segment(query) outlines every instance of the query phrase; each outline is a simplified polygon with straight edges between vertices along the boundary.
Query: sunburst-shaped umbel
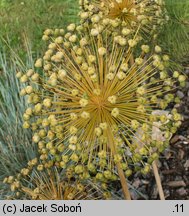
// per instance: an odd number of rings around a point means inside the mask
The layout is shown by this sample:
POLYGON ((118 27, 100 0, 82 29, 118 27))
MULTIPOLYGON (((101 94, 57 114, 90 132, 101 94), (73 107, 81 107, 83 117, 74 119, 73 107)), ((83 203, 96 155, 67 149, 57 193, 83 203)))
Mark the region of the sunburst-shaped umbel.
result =
POLYGON ((137 9, 135 2, 136 1, 130 0, 123 0, 122 2, 121 0, 119 4, 117 1, 113 1, 113 5, 111 2, 107 1, 106 4, 110 4, 111 5, 109 9, 108 16, 111 19, 115 19, 117 18, 121 20, 126 22, 130 26, 133 21, 137 21, 137 19, 134 13, 137 9))
POLYGON ((162 111, 170 102, 174 102, 174 96, 169 92, 174 86, 177 80, 183 81, 184 77, 177 72, 174 79, 170 78, 166 69, 169 60, 168 56, 161 56, 161 47, 155 46, 156 55, 148 56, 150 47, 146 45, 141 45, 141 53, 134 57, 132 52, 133 48, 139 41, 136 34, 135 39, 128 39, 120 36, 116 36, 105 30, 94 37, 89 30, 71 24, 66 35, 63 30, 46 30, 43 40, 50 40, 48 49, 43 58, 37 60, 35 66, 40 69, 38 73, 31 69, 25 74, 17 73, 22 82, 31 83, 21 91, 22 95, 28 94, 28 101, 31 105, 24 114, 24 128, 30 128, 34 131, 33 140, 39 145, 40 158, 48 168, 49 163, 69 170, 73 175, 77 174, 81 180, 91 177, 103 182, 117 179, 117 171, 123 185, 124 175, 129 176, 133 170, 140 170, 144 173, 148 172, 152 162, 166 146, 171 135, 180 124, 181 117, 174 109, 171 113, 162 111))
POLYGON ((136 31, 140 25, 140 31, 144 37, 144 35, 149 37, 151 34, 155 34, 157 26, 161 26, 162 24, 166 22, 167 18, 166 12, 164 8, 164 1, 146 0, 92 0, 90 1, 82 1, 80 2, 84 11, 80 13, 81 18, 86 21, 91 20, 93 24, 97 22, 96 15, 100 15, 99 16, 98 22, 104 23, 108 23, 109 27, 117 28, 117 27, 121 28, 126 27, 132 30, 136 31))
MULTIPOLYGON (((88 200, 111 199, 111 194, 106 190, 101 188, 96 184, 89 181, 82 182, 78 180, 72 179, 67 178, 63 171, 59 170, 55 167, 43 170, 38 170, 34 166, 32 170, 28 167, 21 171, 22 178, 14 178, 10 184, 11 191, 14 192, 11 199, 22 199, 45 200, 88 200), (30 171, 25 172, 29 169, 30 171)), ((31 160, 30 163, 31 163, 35 160, 31 160)), ((10 176, 9 179, 10 181, 10 176)))
POLYGON ((46 171, 40 172, 40 173, 36 171, 33 176, 28 179, 31 183, 30 187, 21 186, 20 189, 25 195, 25 196, 29 196, 30 199, 49 200, 95 200, 109 198, 112 196, 106 192, 102 192, 98 187, 97 185, 96 187, 91 183, 82 183, 76 180, 68 180, 57 171, 55 169, 51 169, 51 170, 44 172, 46 171))

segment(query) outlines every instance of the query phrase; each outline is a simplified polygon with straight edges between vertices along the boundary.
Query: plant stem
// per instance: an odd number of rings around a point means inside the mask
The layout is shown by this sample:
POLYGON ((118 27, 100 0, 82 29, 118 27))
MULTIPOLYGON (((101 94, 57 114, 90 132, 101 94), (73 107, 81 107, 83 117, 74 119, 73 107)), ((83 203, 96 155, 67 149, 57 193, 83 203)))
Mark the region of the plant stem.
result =
POLYGON ((165 200, 164 192, 162 187, 160 175, 159 174, 157 165, 157 161, 154 161, 152 165, 155 178, 159 194, 160 200, 165 200))
MULTIPOLYGON (((123 192, 125 199, 126 200, 131 200, 131 198, 127 183, 123 170, 121 167, 121 165, 119 161, 118 163, 116 163, 117 168, 119 177, 120 179, 121 184, 123 192)), ((107 136, 110 144, 110 148, 112 151, 113 155, 117 154, 116 153, 116 150, 114 142, 113 143, 114 138, 110 128, 108 128, 107 136)))
POLYGON ((124 196, 126 200, 131 200, 130 192, 129 191, 127 182, 122 169, 120 165, 120 163, 118 163, 117 166, 118 171, 118 175, 119 175, 122 188, 124 196))
POLYGON ((135 63, 133 54, 131 54, 130 61, 131 66, 135 64, 133 63, 135 63))

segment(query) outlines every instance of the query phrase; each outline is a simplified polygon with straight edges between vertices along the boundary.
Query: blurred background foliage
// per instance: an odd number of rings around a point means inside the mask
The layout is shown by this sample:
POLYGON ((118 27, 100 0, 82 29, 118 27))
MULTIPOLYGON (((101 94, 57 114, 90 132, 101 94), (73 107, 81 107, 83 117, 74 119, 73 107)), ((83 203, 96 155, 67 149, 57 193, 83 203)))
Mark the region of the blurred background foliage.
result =
POLYGON ((167 11, 169 16, 169 20, 168 22, 163 28, 159 35, 158 40, 159 44, 162 46, 164 51, 168 52, 171 57, 172 60, 178 63, 182 63, 187 64, 189 63, 189 0, 165 0, 166 6, 167 11))
POLYGON ((12 176, 17 174, 20 170, 26 166, 28 161, 36 157, 38 155, 36 146, 31 141, 31 131, 23 130, 22 126, 23 122, 22 118, 24 111, 27 108, 26 101, 23 97, 20 97, 19 93, 22 87, 15 75, 15 70, 24 71, 26 70, 26 67, 32 67, 33 63, 33 59, 31 58, 31 54, 28 48, 27 55, 27 61, 24 65, 21 60, 17 57, 13 59, 7 61, 7 58, 5 54, 0 52, 0 66, 1 64, 0 73, 0 159, 0 200, 6 195, 10 195, 8 194, 9 189, 6 184, 2 184, 2 180, 7 176, 12 176))
MULTIPOLYGON (((77 14, 79 9, 77 0, 0 0, 0 37, 2 37, 8 41, 11 47, 18 50, 19 54, 24 55, 25 50, 24 43, 24 35, 28 35, 27 36, 32 45, 32 50, 35 52, 42 50, 45 43, 41 39, 43 31, 48 28, 63 28, 69 23, 77 21, 77 14)), ((3 41, 1 39, 0 46, 4 47, 3 41)))

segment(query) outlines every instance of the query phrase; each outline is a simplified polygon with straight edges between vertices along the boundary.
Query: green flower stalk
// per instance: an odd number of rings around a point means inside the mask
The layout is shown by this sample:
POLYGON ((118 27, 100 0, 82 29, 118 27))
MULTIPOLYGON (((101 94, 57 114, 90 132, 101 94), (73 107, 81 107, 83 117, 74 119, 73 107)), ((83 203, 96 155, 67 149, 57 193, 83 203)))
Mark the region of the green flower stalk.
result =
POLYGON ((49 29, 44 32, 43 40, 49 41, 48 49, 43 57, 37 60, 35 64, 36 70, 29 70, 26 74, 18 73, 17 77, 24 83, 29 85, 21 90, 21 95, 27 95, 30 106, 24 113, 24 128, 33 128, 33 142, 37 144, 43 165, 38 170, 54 166, 68 170, 67 175, 71 177, 76 175, 82 180, 93 178, 101 182, 116 180, 118 174, 126 198, 129 199, 128 190, 125 178, 131 175, 133 171, 140 171, 145 174, 149 172, 152 163, 167 146, 171 136, 181 124, 182 116, 175 110, 164 112, 165 108, 171 103, 180 101, 171 92, 176 86, 177 82, 185 83, 185 77, 177 72, 170 76, 167 69, 169 62, 169 57, 161 54, 161 46, 150 47, 143 44, 139 54, 134 53, 135 47, 140 41, 137 35, 132 39, 128 36, 115 36, 114 32, 104 29, 95 34, 84 25, 78 26, 72 24, 67 27, 67 32, 61 31, 58 36, 54 31, 49 29), (156 54, 149 55, 150 49, 156 54))

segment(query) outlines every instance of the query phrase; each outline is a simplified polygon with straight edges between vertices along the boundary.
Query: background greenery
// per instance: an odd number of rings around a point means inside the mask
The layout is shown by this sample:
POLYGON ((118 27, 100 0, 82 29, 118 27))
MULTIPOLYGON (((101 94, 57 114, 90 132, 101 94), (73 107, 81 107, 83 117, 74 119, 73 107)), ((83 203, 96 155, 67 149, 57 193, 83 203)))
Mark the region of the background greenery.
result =
POLYGON ((160 43, 164 50, 168 52, 171 57, 173 61, 175 61, 179 63, 183 63, 188 64, 189 60, 189 0, 165 0, 166 6, 170 20, 169 21, 164 27, 160 33, 159 37, 158 38, 158 42, 160 43))
MULTIPOLYGON (((77 0, 0 0, 0 37, 2 37, 8 41, 11 47, 18 50, 19 54, 23 54, 25 51, 25 36, 27 37, 32 45, 32 50, 36 52, 41 50, 43 48, 43 44, 41 39, 43 31, 48 28, 63 28, 69 23, 77 21, 77 14, 79 9, 77 0)), ((2 49, 4 46, 4 42, 1 40, 0 44, 2 49)))
POLYGON ((27 130, 23 130, 22 126, 23 122, 22 117, 27 105, 24 97, 20 97, 19 92, 23 86, 22 87, 20 83, 17 79, 15 75, 15 70, 23 71, 26 70, 26 67, 31 68, 33 64, 33 60, 30 53, 28 47, 27 57, 27 61, 24 66, 18 57, 8 61, 5 53, 0 53, 0 63, 1 67, 0 74, 0 159, 0 200, 4 198, 4 195, 11 195, 6 185, 2 184, 2 180, 7 176, 16 175, 23 167, 27 166, 27 162, 37 156, 37 150, 35 145, 31 141, 31 132, 27 130))

